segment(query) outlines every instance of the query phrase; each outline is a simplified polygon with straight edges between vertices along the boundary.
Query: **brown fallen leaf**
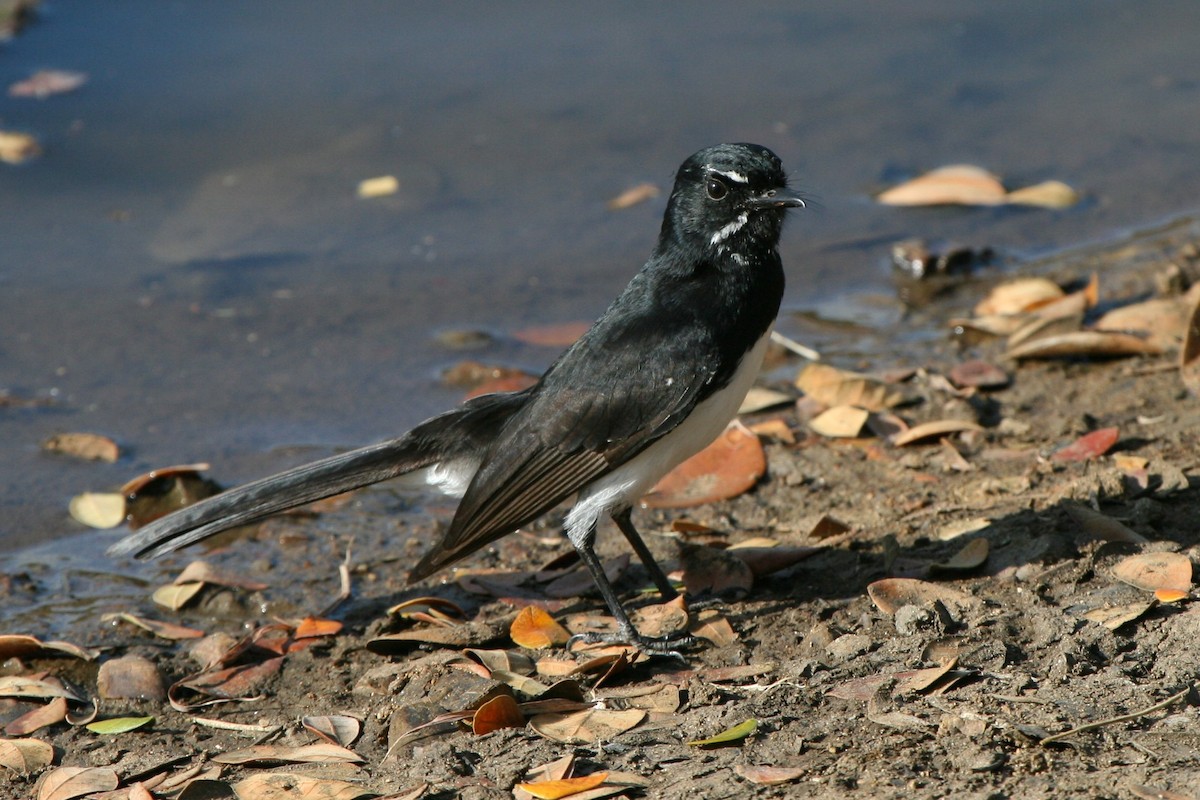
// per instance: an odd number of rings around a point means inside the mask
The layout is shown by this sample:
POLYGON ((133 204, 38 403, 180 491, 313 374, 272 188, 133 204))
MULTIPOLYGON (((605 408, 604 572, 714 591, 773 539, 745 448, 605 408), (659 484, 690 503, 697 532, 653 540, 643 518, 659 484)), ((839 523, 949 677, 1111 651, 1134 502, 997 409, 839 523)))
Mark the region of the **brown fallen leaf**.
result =
POLYGON ((901 404, 907 400, 904 394, 893 387, 869 376, 838 369, 824 364, 814 363, 806 365, 795 378, 795 385, 809 397, 827 406, 850 405, 872 411, 881 411, 901 404))
POLYGON ((753 487, 766 471, 766 459, 762 444, 759 438, 735 421, 710 445, 679 465, 658 482, 651 494, 642 499, 642 505, 652 508, 681 508, 705 504, 738 496, 753 487))
POLYGON ((67 800, 98 792, 115 790, 120 783, 115 770, 104 768, 78 767, 60 767, 44 775, 38 784, 37 800, 67 800))
POLYGON ((825 514, 812 527, 809 532, 810 537, 822 540, 839 536, 851 530, 851 526, 832 516, 825 514))
POLYGON ((174 579, 173 584, 180 585, 193 582, 200 582, 214 584, 232 588, 238 588, 250 591, 260 591, 268 588, 269 584, 248 578, 226 571, 217 570, 205 561, 193 561, 187 565, 181 573, 174 579))
POLYGON ((224 764, 302 763, 330 764, 339 763, 362 763, 364 759, 352 751, 334 743, 319 743, 294 747, 279 745, 254 745, 249 747, 216 754, 210 759, 214 762, 224 764))
POLYGON ((658 196, 661 191, 655 184, 646 182, 638 184, 624 191, 607 202, 608 210, 622 210, 644 202, 658 196))
POLYGON ((348 715, 321 715, 317 716, 306 716, 301 719, 302 726, 315 735, 329 743, 343 747, 349 747, 358 737, 361 731, 361 721, 348 715))
POLYGON ((12 736, 23 736, 34 732, 44 727, 65 721, 69 711, 66 699, 61 696, 52 700, 44 706, 40 706, 7 723, 4 728, 6 734, 12 736))
POLYGON ((773 786, 791 782, 802 777, 809 772, 809 768, 799 767, 785 767, 739 764, 734 767, 734 772, 743 778, 755 784, 769 786, 773 786))
POLYGON ((526 723, 525 717, 514 698, 506 694, 499 694, 481 705, 475 712, 471 722, 472 732, 477 735, 481 735, 505 728, 523 728, 526 723))
POLYGON ((591 775, 573 778, 567 778, 516 784, 516 788, 520 789, 541 800, 560 800, 599 787, 607 780, 609 772, 599 772, 591 775))
POLYGON ((696 616, 696 620, 688 627, 688 633, 695 637, 709 641, 715 647, 720 648, 736 642, 738 637, 728 620, 715 608, 702 609, 696 616))
POLYGON ((490 672, 500 670, 523 675, 531 675, 534 670, 534 662, 530 657, 517 651, 508 650, 468 648, 464 650, 464 656, 477 662, 490 672))
POLYGON ((80 701, 85 700, 79 693, 67 687, 57 678, 52 676, 40 678, 18 675, 5 675, 0 677, 0 697, 16 697, 42 699, 60 697, 80 701))
POLYGON ((98 529, 110 529, 118 526, 126 521, 126 500, 123 494, 86 492, 72 498, 69 503, 68 510, 71 517, 82 524, 98 529))
POLYGON ((961 388, 971 387, 985 389, 995 389, 1007 386, 1010 381, 1009 375, 1002 369, 985 361, 977 360, 971 360, 958 364, 949 371, 948 377, 952 383, 961 388))
POLYGON ((154 663, 144 657, 133 654, 128 654, 104 662, 100 666, 97 677, 97 693, 101 699, 134 700, 162 700, 166 695, 162 677, 154 663))
POLYGON ((868 585, 867 592, 873 603, 884 613, 891 614, 905 605, 930 605, 937 601, 949 607, 961 609, 974 607, 978 602, 976 598, 969 594, 946 586, 916 579, 904 578, 886 578, 874 582, 868 585))
POLYGON ((1139 334, 1165 351, 1176 348, 1186 333, 1188 308, 1182 297, 1156 298, 1111 309, 1099 318, 1092 327, 1097 330, 1118 331, 1139 334))
POLYGON ((142 617, 126 612, 121 612, 102 615, 101 622, 124 622, 134 625, 159 637, 170 640, 179 640, 197 638, 201 638, 206 635, 204 631, 190 628, 163 621, 142 617))
POLYGON ((577 321, 556 324, 537 326, 522 329, 513 333, 513 338, 530 345, 559 348, 564 348, 571 345, 590 329, 592 323, 587 321, 577 321))
POLYGON ((540 735, 553 741, 571 744, 591 744, 611 740, 618 735, 632 729, 643 722, 647 715, 645 711, 634 709, 620 711, 602 708, 593 708, 579 711, 561 714, 539 714, 530 720, 530 727, 540 735))
POLYGON ((962 572, 977 569, 985 563, 989 552, 989 541, 985 538, 977 538, 968 542, 946 562, 942 562, 931 565, 931 570, 939 572, 962 572))
POLYGON ((112 438, 98 434, 82 432, 69 432, 55 435, 45 440, 41 446, 44 450, 87 460, 94 460, 115 463, 120 455, 119 446, 112 438))
POLYGON ((84 648, 67 642, 53 641, 44 642, 32 636, 17 634, 2 634, 0 638, 0 661, 16 658, 21 659, 67 656, 89 660, 93 660, 98 657, 99 651, 84 648))
POLYGON ((749 414, 793 403, 796 399, 793 395, 759 386, 752 386, 743 400, 738 410, 738 414, 749 414))
POLYGON ((510 638, 519 646, 534 649, 541 649, 564 645, 570 637, 570 632, 557 622, 542 608, 530 605, 521 610, 514 619, 510 627, 510 638))
POLYGON ((1080 531, 1090 538, 1113 542, 1123 542, 1139 544, 1148 543, 1147 539, 1113 518, 1104 515, 1085 506, 1069 502, 1063 502, 1063 509, 1079 527, 1080 531))
POLYGON ((1141 617, 1155 605, 1155 601, 1133 603, 1116 605, 1108 605, 1092 609, 1080 614, 1083 618, 1102 625, 1111 630, 1115 630, 1141 617))
POLYGON ((898 434, 891 440, 891 444, 898 447, 933 439, 939 439, 952 433, 975 432, 982 431, 983 427, 973 421, 965 420, 946 419, 928 422, 916 425, 903 432, 898 434))
POLYGON ((292 798, 307 800, 360 800, 377 795, 363 785, 339 780, 312 777, 292 772, 269 772, 252 775, 233 785, 234 792, 240 800, 286 800, 292 798))
POLYGON ((689 615, 683 594, 665 603, 643 606, 635 610, 632 617, 635 626, 643 635, 651 637, 665 637, 685 631, 689 624, 689 615))
POLYGON ((830 438, 855 438, 859 437, 869 418, 869 412, 865 409, 849 405, 837 405, 826 410, 809 421, 808 426, 817 434, 830 438))
POLYGON ((689 595, 697 595, 705 593, 719 594, 730 593, 738 594, 747 592, 753 587, 754 577, 750 566, 735 554, 712 547, 682 542, 679 546, 679 557, 683 572, 683 579, 689 595))
POLYGON ((8 91, 10 97, 33 97, 39 99, 76 90, 87 82, 88 77, 85 73, 63 70, 46 69, 37 71, 25 79, 10 85, 8 91))
POLYGON ((171 610, 178 610, 182 608, 196 596, 204 586, 201 581, 181 584, 171 584, 161 587, 153 592, 151 597, 154 602, 171 610))
POLYGON ((1146 591, 1173 590, 1187 592, 1192 582, 1192 566, 1190 558, 1183 554, 1166 552, 1151 552, 1132 555, 1122 560, 1113 567, 1113 575, 1120 581, 1146 591))
POLYGON ((1053 209, 1065 209, 1077 204, 1079 200, 1079 194, 1072 187, 1061 181, 1055 180, 1049 180, 1037 184, 1008 192, 1004 200, 1010 204, 1032 206, 1053 209))
POLYGON ((989 293, 987 297, 977 303, 973 311, 976 317, 985 317, 993 315, 1011 315, 1029 311, 1045 304, 1063 297, 1066 293, 1056 283, 1048 279, 1039 277, 1025 277, 997 285, 989 293))
POLYGON ((1179 366, 1181 380, 1193 397, 1200 397, 1200 292, 1197 297, 1188 314, 1188 320, 1184 333, 1179 366))
POLYGON ((1111 358, 1139 355, 1158 355, 1163 350, 1151 341, 1130 334, 1107 331, 1083 330, 1049 336, 1025 342, 1008 350, 1004 356, 1013 360, 1092 357, 1111 358))
POLYGON ((210 467, 205 463, 197 463, 159 468, 135 477, 122 486, 121 492, 126 499, 126 523, 133 530, 171 512, 188 506, 220 492, 222 488, 218 483, 200 474, 210 467))
POLYGON ((1050 460, 1056 462, 1075 462, 1093 459, 1105 454, 1115 445, 1119 438, 1119 429, 1114 426, 1093 431, 1080 437, 1073 442, 1056 451, 1050 456, 1050 460))
POLYGON ((40 771, 53 762, 55 753, 53 746, 46 742, 36 739, 27 738, 25 739, 0 739, 0 766, 20 775, 26 775, 40 771))
POLYGON ((465 610, 451 600, 430 596, 413 598, 390 607, 386 613, 390 615, 408 616, 414 613, 434 609, 447 613, 459 619, 465 620, 468 616, 465 610))
POLYGON ((758 547, 736 546, 728 548, 725 552, 738 558, 746 563, 755 577, 762 577, 788 568, 824 550, 824 547, 804 546, 780 546, 758 547))
POLYGON ((957 164, 940 167, 882 192, 876 198, 879 203, 896 206, 925 206, 954 204, 991 206, 1005 203, 1006 191, 996 176, 977 166, 964 164, 957 164))

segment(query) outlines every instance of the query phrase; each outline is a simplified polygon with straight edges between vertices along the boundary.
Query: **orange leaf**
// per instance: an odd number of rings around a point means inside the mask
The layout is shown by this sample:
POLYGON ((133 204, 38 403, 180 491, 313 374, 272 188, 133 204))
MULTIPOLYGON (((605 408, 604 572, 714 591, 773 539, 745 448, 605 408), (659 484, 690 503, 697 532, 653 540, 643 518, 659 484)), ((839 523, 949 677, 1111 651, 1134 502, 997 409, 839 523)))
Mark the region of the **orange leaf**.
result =
POLYGON ((543 609, 533 605, 523 608, 514 619, 510 627, 510 637, 517 645, 533 649, 541 649, 565 644, 570 637, 570 633, 543 609))
POLYGON ((334 620, 310 617, 305 617, 296 627, 293 636, 297 639, 310 638, 337 634, 343 628, 342 623, 334 620))
POLYGON ((514 338, 526 344, 551 347, 566 347, 572 344, 590 328, 592 323, 583 321, 579 321, 531 327, 513 333, 514 338))
POLYGON ((643 505, 654 508, 676 508, 700 505, 737 496, 754 486, 766 470, 766 459, 760 439, 737 423, 733 423, 710 445, 678 466, 659 481, 653 492, 642 500, 643 505))
POLYGON ((517 788, 522 789, 540 800, 556 800, 599 787, 608 777, 607 771, 586 776, 571 778, 517 784, 517 788))
POLYGON ((1051 461, 1062 462, 1082 461, 1101 456, 1109 450, 1117 441, 1119 437, 1119 428, 1111 427, 1096 430, 1079 438, 1070 444, 1060 449, 1051 455, 1051 461))
POLYGON ((525 726, 526 721, 516 701, 509 695, 501 694, 486 702, 477 709, 472 719, 472 731, 477 735, 481 735, 505 728, 521 728, 525 726))
POLYGON ((1127 557, 1114 566, 1113 573, 1117 579, 1134 587, 1148 591, 1175 590, 1186 592, 1192 581, 1192 565, 1190 559, 1185 555, 1177 553, 1159 552, 1149 552, 1127 557))

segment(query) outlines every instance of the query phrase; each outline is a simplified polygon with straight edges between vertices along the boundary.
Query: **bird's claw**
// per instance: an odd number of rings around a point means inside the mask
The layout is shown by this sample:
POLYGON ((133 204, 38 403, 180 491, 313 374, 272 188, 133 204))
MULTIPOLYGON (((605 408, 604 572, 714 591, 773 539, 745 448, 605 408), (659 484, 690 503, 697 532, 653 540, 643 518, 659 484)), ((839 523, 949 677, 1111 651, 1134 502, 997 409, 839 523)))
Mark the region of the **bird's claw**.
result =
POLYGON ((597 644, 630 645, 649 656, 667 657, 674 658, 686 663, 686 659, 677 648, 690 648, 698 643, 696 637, 689 634, 670 635, 661 637, 646 637, 634 631, 611 633, 591 631, 572 635, 565 645, 569 651, 574 644, 597 644))

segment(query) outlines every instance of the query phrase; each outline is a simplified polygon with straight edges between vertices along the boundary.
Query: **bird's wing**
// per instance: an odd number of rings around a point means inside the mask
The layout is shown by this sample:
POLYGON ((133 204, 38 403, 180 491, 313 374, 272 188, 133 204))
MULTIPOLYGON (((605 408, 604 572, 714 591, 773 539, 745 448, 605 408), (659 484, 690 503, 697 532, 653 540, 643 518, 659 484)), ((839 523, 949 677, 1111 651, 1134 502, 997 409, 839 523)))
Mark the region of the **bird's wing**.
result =
MULTIPOLYGON (((596 479, 632 458, 678 425, 711 388, 712 370, 696 367, 707 363, 703 348, 682 352, 670 352, 688 343, 665 336, 660 352, 631 366, 626 359, 606 357, 593 346, 588 354, 574 353, 547 373, 530 403, 511 419, 480 465, 447 532, 412 571, 410 580, 420 579, 537 518, 596 479), (586 366, 586 372, 574 368, 577 363, 586 366)), ((634 352, 654 346, 643 341, 634 352)))

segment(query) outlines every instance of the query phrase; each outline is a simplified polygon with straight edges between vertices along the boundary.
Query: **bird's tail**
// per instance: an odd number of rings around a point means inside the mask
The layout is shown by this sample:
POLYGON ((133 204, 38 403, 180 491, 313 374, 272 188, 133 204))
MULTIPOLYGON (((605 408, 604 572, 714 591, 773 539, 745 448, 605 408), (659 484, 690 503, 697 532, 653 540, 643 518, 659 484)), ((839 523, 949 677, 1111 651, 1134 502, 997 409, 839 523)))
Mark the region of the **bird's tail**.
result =
POLYGON ((410 435, 333 456, 234 488, 172 513, 152 522, 114 544, 107 552, 111 555, 132 555, 139 558, 154 558, 179 549, 226 530, 257 521, 275 513, 401 475, 427 465, 431 457, 415 445, 410 435))

